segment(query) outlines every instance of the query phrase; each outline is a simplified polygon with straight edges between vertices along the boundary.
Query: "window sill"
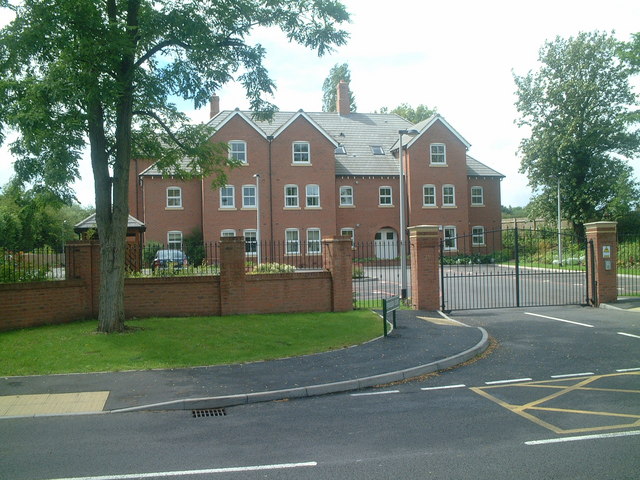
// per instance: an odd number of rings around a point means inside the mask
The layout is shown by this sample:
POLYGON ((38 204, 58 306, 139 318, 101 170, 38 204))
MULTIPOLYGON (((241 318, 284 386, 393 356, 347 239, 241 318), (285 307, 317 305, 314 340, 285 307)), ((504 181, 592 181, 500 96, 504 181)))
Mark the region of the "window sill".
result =
POLYGON ((396 206, 392 205, 378 205, 379 208, 393 208, 396 206))
POLYGON ((485 207, 485 204, 471 204, 471 207, 474 208, 485 207))
POLYGON ((354 205, 339 205, 339 208, 356 208, 356 206, 354 205))
POLYGON ((432 167, 448 167, 448 164, 446 163, 430 163, 429 166, 432 167))
POLYGON ((454 209, 459 208, 455 205, 443 205, 442 208, 449 209, 454 209))
POLYGON ((165 210, 168 211, 174 210, 179 211, 184 210, 184 207, 165 207, 165 210))
POLYGON ((486 244, 484 243, 480 244, 472 244, 472 247, 486 247, 486 244))
POLYGON ((257 207, 243 207, 239 210, 244 211, 256 211, 257 209, 257 207))
POLYGON ((290 165, 293 166, 301 166, 305 167, 312 166, 311 162, 294 162, 290 165))
POLYGON ((322 207, 318 206, 308 206, 303 209, 307 210, 322 210, 322 207))
POLYGON ((237 208, 233 207, 222 207, 218 208, 218 211, 237 211, 237 208))
POLYGON ((299 207, 283 207, 283 210, 289 210, 298 211, 302 209, 299 207))
POLYGON ((439 207, 436 205, 423 205, 422 208, 425 209, 436 209, 439 207))

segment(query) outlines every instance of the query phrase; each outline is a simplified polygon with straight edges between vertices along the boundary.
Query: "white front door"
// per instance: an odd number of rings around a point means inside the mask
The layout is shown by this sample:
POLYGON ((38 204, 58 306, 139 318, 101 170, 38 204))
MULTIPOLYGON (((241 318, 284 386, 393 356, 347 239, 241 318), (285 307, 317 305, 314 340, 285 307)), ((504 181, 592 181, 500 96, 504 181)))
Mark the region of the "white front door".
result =
POLYGON ((398 256, 396 232, 393 229, 385 228, 376 233, 375 238, 376 257, 380 259, 392 259, 398 256))

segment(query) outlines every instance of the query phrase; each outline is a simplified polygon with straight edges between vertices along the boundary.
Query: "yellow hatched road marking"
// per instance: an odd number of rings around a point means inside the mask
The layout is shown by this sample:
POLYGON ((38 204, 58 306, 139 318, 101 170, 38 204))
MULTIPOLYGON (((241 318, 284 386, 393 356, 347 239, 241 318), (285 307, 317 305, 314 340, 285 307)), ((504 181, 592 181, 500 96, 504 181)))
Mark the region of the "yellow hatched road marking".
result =
POLYGON ((640 375, 640 371, 592 376, 587 377, 583 376, 574 378, 534 382, 526 382, 470 388, 474 392, 527 419, 558 434, 577 433, 634 427, 640 426, 640 414, 628 414, 617 412, 610 412, 592 411, 579 409, 544 407, 542 404, 576 391, 595 391, 600 392, 640 394, 640 390, 598 387, 586 386, 601 379, 615 377, 621 377, 629 375, 640 375), (528 412, 548 412, 609 417, 616 419, 627 418, 636 421, 626 424, 617 424, 594 427, 564 429, 541 419, 528 412), (511 404, 487 392, 492 389, 506 389, 516 387, 554 389, 558 391, 541 398, 524 404, 511 404))

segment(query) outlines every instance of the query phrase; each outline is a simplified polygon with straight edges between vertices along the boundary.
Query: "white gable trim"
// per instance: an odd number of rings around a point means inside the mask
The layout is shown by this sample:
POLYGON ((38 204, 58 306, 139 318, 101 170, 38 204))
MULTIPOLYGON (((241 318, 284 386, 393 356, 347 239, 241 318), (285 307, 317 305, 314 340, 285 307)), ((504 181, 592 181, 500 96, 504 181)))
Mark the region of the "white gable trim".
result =
POLYGON ((274 132, 273 136, 275 138, 288 128, 291 124, 301 117, 305 119, 317 130, 335 146, 333 147, 338 147, 339 143, 335 140, 315 121, 310 117, 303 111, 298 111, 289 118, 289 120, 282 125, 274 132))
POLYGON ((460 142, 464 144, 467 149, 472 145, 457 132, 443 117, 437 114, 431 118, 421 130, 419 134, 412 138, 406 145, 407 149, 425 132, 438 121, 442 123, 460 142))
MULTIPOLYGON (((216 132, 221 130, 230 120, 237 116, 238 116, 248 123, 258 133, 264 138, 266 139, 267 137, 266 133, 250 118, 241 111, 239 110, 235 110, 228 115, 222 122, 215 126, 216 132)), ((213 122, 211 121, 208 123, 210 124, 213 122)))

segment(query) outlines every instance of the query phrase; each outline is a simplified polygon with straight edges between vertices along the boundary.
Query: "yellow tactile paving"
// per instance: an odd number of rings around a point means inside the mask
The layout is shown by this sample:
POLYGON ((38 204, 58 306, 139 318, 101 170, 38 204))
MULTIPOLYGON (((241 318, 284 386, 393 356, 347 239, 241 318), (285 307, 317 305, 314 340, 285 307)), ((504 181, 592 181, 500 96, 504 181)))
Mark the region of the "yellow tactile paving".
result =
POLYGON ((635 427, 640 426, 640 401, 628 402, 638 407, 625 410, 622 405, 610 401, 608 405, 613 411, 602 411, 578 408, 589 401, 584 398, 580 399, 571 393, 587 393, 591 392, 617 394, 629 394, 640 399, 640 389, 618 388, 612 383, 624 377, 640 375, 640 371, 605 375, 581 376, 568 379, 534 382, 524 382, 491 386, 470 388, 476 393, 541 426, 560 434, 577 433, 635 427), (512 403, 503 399, 510 396, 511 389, 511 396, 530 397, 527 402, 512 403), (554 407, 549 403, 561 398, 566 405, 579 407, 571 408, 554 407), (564 428, 559 425, 566 421, 584 424, 575 428, 564 428), (595 386, 596 382, 611 382, 613 385, 595 386), (496 396, 488 392, 495 391, 496 396), (523 389, 529 393, 524 395, 523 389))
POLYGON ((464 326, 458 322, 455 321, 450 319, 439 317, 435 317, 417 316, 417 318, 436 324, 441 325, 464 326))
POLYGON ((98 392, 89 392, 54 394, 40 394, 5 396, 0 396, 0 416, 19 416, 42 415, 73 413, 91 413, 103 411, 104 406, 109 395, 109 391, 100 391, 98 392))

